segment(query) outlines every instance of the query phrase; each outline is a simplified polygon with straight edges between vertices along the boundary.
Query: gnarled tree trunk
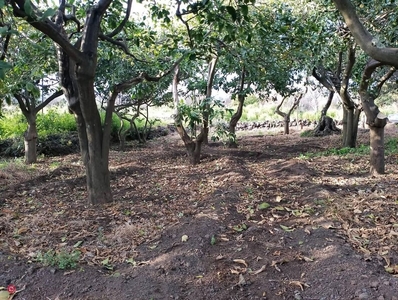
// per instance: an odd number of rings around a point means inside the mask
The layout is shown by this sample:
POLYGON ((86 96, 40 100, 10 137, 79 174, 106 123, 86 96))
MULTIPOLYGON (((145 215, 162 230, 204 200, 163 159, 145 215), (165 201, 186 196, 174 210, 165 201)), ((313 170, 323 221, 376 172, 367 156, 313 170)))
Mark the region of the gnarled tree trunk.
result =
POLYGON ((373 93, 369 91, 370 80, 374 71, 384 64, 372 59, 368 63, 363 73, 359 91, 363 108, 365 113, 370 130, 370 173, 375 175, 378 174, 385 174, 384 140, 384 127, 386 126, 388 119, 385 115, 380 112, 378 107, 374 101, 379 94, 384 83, 395 73, 396 69, 393 67, 378 81, 377 88, 377 93, 373 93))
POLYGON ((245 79, 245 69, 243 66, 241 71, 240 78, 240 82, 238 92, 238 106, 236 111, 232 117, 229 123, 229 132, 231 137, 228 141, 228 146, 231 148, 235 148, 237 147, 236 138, 236 128, 237 124, 241 117, 243 112, 244 102, 246 97, 244 93, 243 94, 245 79))
POLYGON ((337 128, 335 123, 333 119, 332 118, 327 116, 323 116, 320 120, 317 126, 314 130, 314 136, 324 136, 334 134, 340 134, 341 132, 342 131, 338 128, 337 128))

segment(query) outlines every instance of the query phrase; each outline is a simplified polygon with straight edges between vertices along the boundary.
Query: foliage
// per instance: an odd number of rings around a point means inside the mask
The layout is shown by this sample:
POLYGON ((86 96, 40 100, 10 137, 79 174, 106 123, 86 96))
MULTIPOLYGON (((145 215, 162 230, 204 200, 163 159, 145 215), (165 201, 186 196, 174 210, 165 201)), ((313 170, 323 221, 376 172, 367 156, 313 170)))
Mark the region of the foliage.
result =
MULTIPOLYGON (((54 109, 50 109, 49 111, 42 113, 38 114, 37 119, 37 127, 39 136, 45 136, 47 135, 65 132, 71 132, 76 131, 76 123, 73 115, 67 112, 61 112, 54 109)), ((26 129, 26 121, 22 114, 23 113, 14 113, 10 114, 5 114, 0 120, 0 139, 3 139, 23 136, 26 129)))
POLYGON ((207 98, 199 102, 195 102, 189 105, 182 101, 178 104, 179 115, 181 116, 182 120, 188 127, 191 131, 192 135, 195 136, 196 128, 202 123, 203 113, 207 112, 209 116, 209 120, 210 124, 217 120, 224 119, 225 114, 232 114, 231 110, 226 108, 224 104, 219 100, 211 98, 207 98))
POLYGON ((56 267, 62 270, 68 269, 72 269, 76 267, 81 255, 80 251, 74 250, 70 252, 63 250, 56 252, 53 250, 49 250, 45 253, 39 252, 36 257, 36 260, 46 266, 56 267))

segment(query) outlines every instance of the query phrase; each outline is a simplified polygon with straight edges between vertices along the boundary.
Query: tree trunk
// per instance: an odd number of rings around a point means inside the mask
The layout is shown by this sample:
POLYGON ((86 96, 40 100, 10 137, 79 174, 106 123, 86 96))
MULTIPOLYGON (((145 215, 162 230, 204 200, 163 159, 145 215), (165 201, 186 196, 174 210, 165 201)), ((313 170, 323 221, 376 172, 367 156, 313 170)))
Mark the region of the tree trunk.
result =
POLYGON ((328 109, 329 109, 332 102, 334 96, 334 92, 332 91, 330 92, 329 93, 328 99, 325 105, 321 111, 321 117, 320 119, 324 116, 328 115, 327 114, 328 109))
POLYGON ((208 142, 209 128, 210 122, 209 117, 210 119, 210 104, 212 93, 213 84, 216 71, 216 67, 218 60, 218 56, 214 56, 209 63, 209 67, 208 74, 206 89, 206 105, 204 106, 203 115, 203 129, 202 131, 204 135, 203 140, 203 141, 207 146, 208 142))
POLYGON ((236 126, 242 115, 245 97, 244 95, 238 95, 238 106, 237 110, 233 116, 231 118, 229 125, 229 132, 231 136, 231 137, 228 142, 228 146, 231 148, 235 148, 237 147, 236 138, 236 126))
POLYGON ((202 143, 201 141, 193 141, 190 143, 186 144, 186 147, 189 158, 190 156, 190 161, 192 165, 195 165, 200 163, 200 159, 202 143))
POLYGON ((356 136, 355 127, 357 130, 358 125, 355 126, 354 109, 355 108, 349 108, 351 109, 346 109, 346 127, 344 131, 345 135, 344 137, 343 135, 343 147, 346 147, 355 148, 356 144, 356 136))
POLYGON ((290 132, 289 133, 290 121, 290 115, 286 115, 284 118, 284 134, 288 135, 290 132))
POLYGON ((369 92, 372 73, 378 68, 384 64, 374 60, 370 60, 366 66, 364 71, 362 77, 359 89, 359 93, 361 98, 362 107, 365 113, 370 130, 370 174, 385 174, 384 141, 384 128, 387 123, 387 117, 381 113, 375 102, 376 97, 380 94, 381 89, 385 82, 395 73, 396 69, 392 68, 379 79, 375 91, 369 92))
MULTIPOLYGON (((85 70, 78 73, 79 77, 77 81, 79 95, 79 99, 84 99, 84 101, 80 101, 80 104, 83 118, 86 125, 85 128, 86 135, 82 134, 81 147, 87 150, 86 155, 83 156, 83 162, 86 168, 87 186, 89 202, 94 205, 106 203, 112 201, 112 195, 110 185, 110 177, 108 165, 110 144, 103 142, 103 131, 100 117, 95 100, 94 85, 93 78, 95 77, 89 78, 85 77, 90 71, 85 70)), ((104 127, 111 125, 105 123, 104 127)))
POLYGON ((31 117, 27 118, 28 122, 28 127, 24 135, 25 153, 25 163, 30 164, 37 162, 37 137, 38 137, 36 121, 36 116, 29 116, 31 117))
POLYGON ((370 126, 370 173, 374 175, 379 174, 385 174, 384 152, 385 148, 384 147, 384 127, 381 128, 379 127, 370 126))
POLYGON ((324 136, 334 134, 340 134, 341 132, 342 131, 338 128, 337 128, 333 119, 327 116, 323 116, 320 120, 317 126, 314 130, 314 136, 324 136))

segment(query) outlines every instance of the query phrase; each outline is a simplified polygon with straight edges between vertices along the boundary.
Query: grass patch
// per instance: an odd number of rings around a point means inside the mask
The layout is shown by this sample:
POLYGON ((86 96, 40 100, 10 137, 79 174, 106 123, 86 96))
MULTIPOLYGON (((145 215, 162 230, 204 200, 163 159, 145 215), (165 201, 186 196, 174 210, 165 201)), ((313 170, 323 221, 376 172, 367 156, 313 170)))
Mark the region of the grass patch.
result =
POLYGON ((314 130, 306 130, 300 133, 300 137, 314 137, 314 130))
MULTIPOLYGON (((367 155, 370 153, 370 149, 369 145, 363 144, 355 148, 344 147, 342 148, 333 148, 318 152, 309 152, 301 154, 299 158, 306 159, 316 157, 333 156, 331 155, 341 156, 345 156, 350 154, 357 155, 367 155)), ((385 154, 387 155, 394 154, 398 154, 398 138, 393 138, 385 141, 385 154)))
POLYGON ((302 154, 301 154, 299 158, 306 159, 317 157, 331 156, 334 155, 341 156, 345 156, 349 154, 360 155, 368 154, 369 152, 369 146, 365 145, 360 145, 359 147, 353 148, 348 147, 338 148, 333 148, 318 152, 309 152, 302 154))

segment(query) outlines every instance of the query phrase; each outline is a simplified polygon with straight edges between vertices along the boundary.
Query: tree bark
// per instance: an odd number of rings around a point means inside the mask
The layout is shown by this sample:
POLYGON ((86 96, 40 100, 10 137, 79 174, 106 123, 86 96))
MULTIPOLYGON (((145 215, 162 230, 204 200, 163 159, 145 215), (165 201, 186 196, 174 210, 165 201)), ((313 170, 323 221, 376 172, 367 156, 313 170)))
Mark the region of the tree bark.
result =
POLYGON ((195 165, 200 163, 200 158, 202 146, 206 134, 203 126, 199 135, 194 139, 191 138, 186 131, 182 123, 182 119, 181 114, 178 108, 179 102, 178 92, 179 74, 179 66, 176 66, 174 75, 173 80, 173 86, 172 84, 173 94, 174 106, 175 110, 174 121, 176 129, 182 140, 186 148, 188 156, 190 157, 191 164, 195 165))
POLYGON ((343 147, 346 147, 355 148, 356 144, 356 132, 359 124, 355 124, 354 112, 354 108, 348 108, 350 109, 345 108, 346 112, 346 120, 345 127, 343 130, 344 134, 343 135, 343 147))
POLYGON ((371 126, 370 129, 370 173, 374 175, 381 174, 385 174, 384 151, 385 151, 384 144, 384 127, 377 127, 371 126))
POLYGON ((209 63, 209 67, 208 74, 206 89, 206 105, 204 105, 203 116, 203 128, 202 130, 204 134, 203 141, 206 145, 208 144, 209 126, 210 109, 210 105, 209 101, 211 100, 213 84, 216 71, 216 67, 218 60, 218 56, 214 56, 209 63))
POLYGON ((370 174, 385 174, 384 141, 384 128, 387 123, 387 117, 379 111, 378 107, 374 101, 379 94, 383 85, 395 72, 395 68, 391 68, 378 82, 376 88, 376 92, 369 92, 372 73, 378 68, 384 64, 375 60, 370 60, 366 66, 364 71, 362 77, 359 89, 359 92, 362 104, 370 130, 370 174))
POLYGON ((231 137, 228 141, 228 146, 231 148, 237 148, 236 135, 236 128, 237 124, 241 117, 243 113, 243 111, 245 96, 241 95, 238 95, 238 105, 237 110, 231 118, 230 122, 229 123, 229 132, 231 136, 231 137))
POLYGON ((334 95, 334 91, 330 91, 329 94, 328 99, 326 103, 322 109, 321 112, 321 119, 322 117, 327 115, 327 112, 331 105, 334 95))
POLYGON ((37 161, 37 139, 38 137, 36 121, 36 115, 32 115, 28 118, 27 119, 28 123, 28 127, 24 135, 25 155, 25 163, 28 164, 36 163, 37 161))
POLYGON ((244 103, 246 96, 244 92, 245 76, 245 72, 246 72, 244 67, 243 66, 241 71, 240 78, 240 82, 238 90, 238 105, 237 110, 231 118, 229 125, 229 132, 231 136, 228 142, 228 146, 231 148, 235 148, 237 147, 236 136, 236 126, 242 115, 243 111, 244 103))

